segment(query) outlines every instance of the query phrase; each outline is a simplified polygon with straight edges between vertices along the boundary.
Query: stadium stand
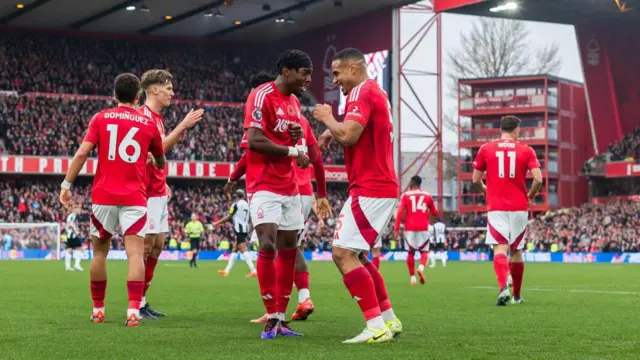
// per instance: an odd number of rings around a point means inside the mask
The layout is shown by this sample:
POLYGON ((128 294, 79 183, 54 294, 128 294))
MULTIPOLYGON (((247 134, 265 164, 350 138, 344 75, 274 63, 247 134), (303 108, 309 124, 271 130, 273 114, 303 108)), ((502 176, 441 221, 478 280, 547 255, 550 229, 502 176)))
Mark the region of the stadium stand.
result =
POLYGON ((640 251, 640 201, 618 201, 604 204, 585 204, 580 207, 559 210, 542 215, 530 224, 528 239, 535 245, 535 249, 541 251, 552 251, 552 244, 557 244, 557 251, 590 252, 636 252, 640 251))
POLYGON ((610 145, 608 149, 608 153, 610 154, 609 159, 611 161, 621 161, 625 160, 630 161, 640 161, 640 125, 631 133, 626 135, 619 141, 615 143, 610 145))
POLYGON ((265 62, 265 57, 252 56, 248 54, 233 54, 221 48, 212 51, 206 47, 175 43, 170 46, 160 42, 127 41, 103 38, 98 41, 90 37, 48 35, 44 34, 33 35, 27 33, 17 32, 0 36, 0 89, 24 92, 37 92, 100 95, 111 95, 111 83, 117 74, 124 72, 139 74, 151 68, 162 68, 171 71, 176 82, 176 98, 184 99, 232 102, 244 102, 249 90, 247 84, 249 77, 263 69, 273 69, 274 65, 265 62))

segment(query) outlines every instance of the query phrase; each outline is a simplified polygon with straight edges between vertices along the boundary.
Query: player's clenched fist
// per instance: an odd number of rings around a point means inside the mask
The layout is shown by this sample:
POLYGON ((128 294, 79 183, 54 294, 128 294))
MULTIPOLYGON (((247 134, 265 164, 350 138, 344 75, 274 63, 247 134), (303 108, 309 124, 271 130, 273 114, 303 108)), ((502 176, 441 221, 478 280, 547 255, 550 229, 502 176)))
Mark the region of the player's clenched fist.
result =
POLYGON ((303 129, 301 125, 297 123, 291 123, 289 127, 289 133, 292 139, 293 140, 297 142, 297 141, 303 137, 303 129))
POLYGON ((59 200, 64 207, 66 209, 70 209, 73 205, 72 199, 72 195, 69 189, 64 189, 64 188, 60 190, 59 200))
POLYGON ((229 180, 224 186, 223 191, 224 194, 228 201, 229 200, 231 199, 231 193, 235 190, 236 186, 236 182, 232 181, 229 180))
POLYGON ((303 152, 299 152, 298 156, 296 158, 296 165, 300 168, 305 169, 308 167, 310 160, 303 152))
POLYGON ((313 115, 313 117, 319 121, 323 122, 332 117, 333 115, 332 108, 330 105, 326 104, 316 104, 314 108, 313 115))
POLYGON ((319 198, 317 201, 318 218, 323 220, 331 216, 332 216, 332 210, 327 198, 319 198))

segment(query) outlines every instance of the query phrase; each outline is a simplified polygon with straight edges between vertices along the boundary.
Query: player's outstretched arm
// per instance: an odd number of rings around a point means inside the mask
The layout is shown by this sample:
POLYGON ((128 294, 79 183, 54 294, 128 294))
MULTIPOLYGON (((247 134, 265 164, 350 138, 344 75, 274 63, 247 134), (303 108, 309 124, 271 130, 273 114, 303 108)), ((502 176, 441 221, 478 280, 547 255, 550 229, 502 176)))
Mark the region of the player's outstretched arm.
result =
POLYGON ((230 220, 236 210, 236 205, 232 206, 227 214, 221 219, 213 223, 213 226, 216 227, 230 220))
POLYGON ((332 107, 326 104, 322 105, 318 104, 314 107, 313 117, 319 121, 323 122, 327 127, 334 139, 346 146, 352 146, 358 141, 364 129, 364 125, 359 122, 346 119, 341 123, 336 120, 333 116, 332 107))
POLYGON ((195 110, 195 112, 192 108, 189 112, 173 131, 161 141, 165 152, 171 151, 185 131, 201 121, 205 110, 201 109, 195 110))
POLYGON ((71 199, 72 196, 70 190, 71 186, 79 174, 95 145, 94 143, 87 141, 83 141, 81 145, 74 155, 64 180, 61 186, 61 190, 59 198, 60 201, 67 209, 73 205, 71 199))

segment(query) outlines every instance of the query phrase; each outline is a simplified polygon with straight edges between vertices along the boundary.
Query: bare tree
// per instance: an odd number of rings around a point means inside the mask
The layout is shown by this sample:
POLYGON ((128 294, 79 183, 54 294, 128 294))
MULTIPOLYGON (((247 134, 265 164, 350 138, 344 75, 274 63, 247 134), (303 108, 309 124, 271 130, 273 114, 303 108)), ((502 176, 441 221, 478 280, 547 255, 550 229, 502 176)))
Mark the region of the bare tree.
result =
POLYGON ((460 47, 447 53, 450 76, 452 80, 449 87, 449 95, 458 98, 457 79, 472 78, 495 77, 530 74, 556 73, 560 69, 562 61, 559 55, 559 46, 552 42, 542 47, 531 46, 530 31, 524 22, 512 20, 488 18, 480 18, 474 21, 471 31, 462 34, 460 40, 460 47))

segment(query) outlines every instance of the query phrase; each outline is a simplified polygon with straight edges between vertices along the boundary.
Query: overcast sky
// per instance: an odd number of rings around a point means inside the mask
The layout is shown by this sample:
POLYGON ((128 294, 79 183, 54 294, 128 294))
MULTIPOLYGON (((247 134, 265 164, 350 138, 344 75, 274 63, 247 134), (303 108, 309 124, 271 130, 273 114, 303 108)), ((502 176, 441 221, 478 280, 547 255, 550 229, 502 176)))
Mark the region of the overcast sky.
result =
MULTIPOLYGON (((575 81, 583 82, 583 76, 579 60, 578 48, 573 25, 564 25, 535 22, 525 22, 530 30, 531 46, 539 46, 554 42, 559 45, 562 62, 561 70, 555 75, 575 81)), ((448 70, 446 58, 446 53, 458 47, 461 34, 471 31, 472 23, 478 17, 452 14, 444 14, 442 30, 442 68, 444 76, 443 81, 443 114, 453 113, 458 101, 446 95, 448 70)), ((411 69, 436 72, 436 34, 434 26, 432 31, 425 38, 412 56, 405 65, 405 69, 411 69)), ((437 114, 437 83, 435 77, 419 76, 409 76, 409 80, 434 120, 437 114)), ((401 43, 404 44, 423 25, 430 15, 424 14, 403 14, 401 20, 401 43)), ((429 133, 421 121, 414 116, 404 105, 402 110, 402 133, 429 133)), ((402 136, 402 151, 423 151, 428 142, 423 139, 412 139, 402 136)), ((401 91, 402 98, 410 104, 416 110, 420 108, 407 85, 403 84, 401 91)), ((452 148, 457 140, 457 134, 446 130, 444 134, 445 139, 444 143, 452 148)), ((408 55, 412 45, 401 52, 403 59, 408 55)))

